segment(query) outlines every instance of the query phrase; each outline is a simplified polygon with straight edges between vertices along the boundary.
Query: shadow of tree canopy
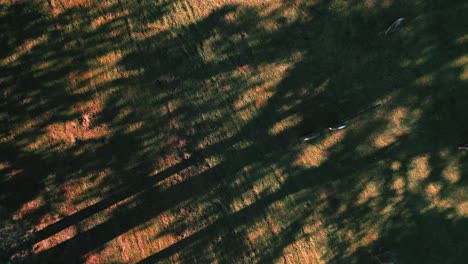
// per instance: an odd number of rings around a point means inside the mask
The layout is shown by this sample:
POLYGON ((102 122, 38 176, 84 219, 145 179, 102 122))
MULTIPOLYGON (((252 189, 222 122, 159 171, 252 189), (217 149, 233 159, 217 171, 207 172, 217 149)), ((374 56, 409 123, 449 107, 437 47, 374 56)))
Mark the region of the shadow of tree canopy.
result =
POLYGON ((224 262, 371 263, 461 263, 467 256, 466 153, 456 148, 467 141, 466 89, 467 21, 462 18, 468 7, 462 0, 409 3, 405 1, 276 1, 260 4, 178 1, 114 1, 66 6, 63 2, 16 1, 1 5, 0 83, 3 95, 1 110, 0 205, 7 209, 15 223, 22 226, 17 243, 2 248, 2 261, 94 263, 224 262), (297 141, 299 136, 341 124, 347 120, 347 129, 327 133, 307 144, 297 141), (408 17, 408 24, 394 35, 378 34, 400 16, 408 17))

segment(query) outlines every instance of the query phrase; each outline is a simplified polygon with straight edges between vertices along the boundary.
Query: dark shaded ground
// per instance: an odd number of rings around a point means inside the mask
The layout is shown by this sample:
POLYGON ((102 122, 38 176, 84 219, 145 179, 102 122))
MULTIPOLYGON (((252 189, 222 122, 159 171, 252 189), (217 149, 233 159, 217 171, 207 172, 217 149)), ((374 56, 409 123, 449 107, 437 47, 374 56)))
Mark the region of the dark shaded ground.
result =
MULTIPOLYGON (((175 262, 270 262, 281 257, 287 246, 305 237, 318 235, 305 232, 304 226, 313 222, 311 216, 322 219, 326 234, 322 258, 330 263, 378 263, 374 257, 386 252, 398 263, 462 263, 467 256, 467 218, 454 209, 466 199, 467 155, 456 148, 467 141, 466 81, 467 21, 464 17, 468 7, 463 1, 432 1, 416 4, 396 0, 388 7, 365 8, 359 1, 348 1, 340 7, 339 1, 324 1, 313 5, 299 4, 305 16, 289 22, 278 10, 269 16, 279 25, 276 31, 259 30, 260 10, 239 5, 228 5, 189 25, 167 30, 142 40, 137 37, 138 25, 147 25, 165 15, 171 2, 132 1, 118 2, 102 10, 92 7, 71 8, 56 16, 51 15, 47 5, 40 6, 31 2, 1 5, 0 84, 2 88, 0 162, 9 165, 1 168, 0 204, 13 213, 39 195, 46 196, 46 203, 21 223, 26 230, 63 200, 64 194, 50 189, 94 171, 111 168, 112 174, 82 200, 98 197, 100 201, 71 215, 62 215, 59 221, 27 236, 24 242, 9 247, 1 256, 5 259, 129 197, 135 197, 132 203, 120 206, 108 220, 51 248, 25 258, 26 262, 43 263, 63 262, 82 263, 86 254, 104 248, 108 242, 169 210, 210 204, 207 210, 191 219, 180 219, 165 229, 164 233, 182 234, 186 230, 195 230, 172 245, 144 259, 140 263, 175 262), (111 128, 110 135, 100 138, 79 140, 68 149, 56 152, 53 145, 31 150, 29 146, 43 135, 50 124, 80 119, 71 106, 108 93, 94 125, 105 124, 111 128), (231 107, 252 85, 250 74, 268 63, 287 63, 296 51, 303 54, 274 89, 274 94, 245 122, 236 117, 238 110, 231 107), (298 165, 296 161, 307 146, 296 143, 296 137, 328 126, 336 120, 348 120, 377 102, 385 101, 381 108, 359 115, 341 140, 327 150, 327 157, 319 166, 309 168, 298 165), (388 145, 380 148, 372 145, 374 138, 389 129, 390 121, 377 113, 379 109, 388 115, 398 108, 407 109, 403 123, 409 128, 388 145), (115 49, 127 51, 116 65, 138 75, 99 80, 105 75, 93 60, 115 49), (232 205, 270 175, 270 167, 284 171, 284 180, 277 179, 279 188, 266 188, 240 210, 232 210, 232 205), (248 233, 268 217, 281 227, 278 233, 264 234, 256 245, 247 239, 248 233), (268 132, 276 123, 294 114, 302 116, 302 123, 277 135, 268 132), (387 38, 377 34, 401 15, 409 18, 408 27, 387 38), (415 183, 410 174, 420 157, 426 157, 429 167, 427 176, 415 183), (439 186, 438 199, 454 201, 449 207, 437 207, 427 197, 427 188, 432 184, 439 186), (115 13, 129 10, 126 15, 93 29, 90 22, 107 12, 115 13), (355 203, 368 183, 379 183, 379 195, 359 204, 355 203), (23 50, 21 44, 44 35, 49 38, 13 60, 4 59, 23 50), (443 170, 455 159, 460 179, 452 183, 442 179, 443 170), (216 59, 207 61, 203 42, 213 36, 221 36, 212 45, 216 59), (171 154, 176 162, 160 171, 154 158, 171 154), (97 75, 80 77, 73 85, 67 79, 70 72, 85 72, 97 70, 97 75), (176 75, 177 84, 171 85, 155 82, 160 75, 176 75), (144 128, 128 134, 126 127, 137 121, 144 122, 144 128), (391 188, 397 178, 402 178, 404 193, 400 194, 391 188), (246 64, 253 72, 239 75, 236 70, 246 64), (271 206, 278 202, 285 204, 281 212, 272 211, 271 206), (40 120, 29 130, 20 128, 32 120, 40 120), (378 234, 365 245, 360 244, 371 232, 378 234), (240 14, 235 21, 226 21, 225 14, 240 14), (180 177, 168 186, 161 183, 175 175, 180 177), (171 136, 185 142, 165 144, 171 136), (78 94, 73 92, 85 86, 95 87, 78 94), (395 160, 402 164, 397 170, 389 167, 395 160), (240 149, 235 146, 245 141, 252 143, 240 149), (327 199, 321 199, 319 193, 327 193, 327 199)), ((253 86, 261 86, 265 80, 258 78, 253 86)))

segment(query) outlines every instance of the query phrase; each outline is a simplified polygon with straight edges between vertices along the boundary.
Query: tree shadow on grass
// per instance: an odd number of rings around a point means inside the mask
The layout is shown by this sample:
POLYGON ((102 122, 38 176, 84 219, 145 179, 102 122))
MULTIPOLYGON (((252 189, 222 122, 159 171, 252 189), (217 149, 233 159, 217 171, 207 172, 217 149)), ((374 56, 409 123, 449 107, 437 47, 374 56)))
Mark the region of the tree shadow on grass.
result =
MULTIPOLYGON (((466 229, 466 219, 460 211, 466 157, 455 150, 456 143, 463 138, 466 128, 462 123, 449 121, 452 116, 461 121, 467 118, 461 104, 467 96, 463 88, 463 63, 456 63, 464 54, 456 40, 463 37, 463 26, 454 22, 461 12, 453 11, 451 17, 433 13, 438 4, 402 4, 397 1, 389 7, 365 7, 358 2, 340 6, 333 2, 299 6, 307 15, 290 22, 282 15, 286 9, 280 8, 268 15, 278 30, 267 30, 258 25, 265 17, 261 9, 239 6, 228 6, 210 13, 206 18, 177 30, 175 37, 169 29, 142 40, 125 40, 131 47, 116 65, 130 72, 139 72, 131 77, 107 80, 97 85, 96 91, 103 92, 118 87, 105 102, 104 110, 98 120, 112 127, 112 133, 100 146, 97 141, 70 148, 64 158, 75 162, 57 184, 99 169, 111 167, 114 174, 96 187, 113 187, 104 193, 94 193, 98 201, 36 232, 38 242, 79 223, 118 204, 102 223, 81 230, 74 236, 33 256, 30 261, 40 263, 63 259, 78 262, 84 261, 92 252, 101 252, 112 240, 156 221, 168 212, 176 215, 174 221, 165 224, 147 243, 171 236, 171 244, 155 253, 153 249, 141 263, 210 261, 241 262, 271 262, 280 258, 292 262, 323 261, 341 263, 378 263, 376 257, 393 258, 396 263, 418 260, 435 264, 442 260, 455 263, 464 258, 462 235, 466 229), (266 100, 249 102, 239 109, 230 106, 246 96, 257 96, 261 89, 249 95, 249 88, 266 84, 266 80, 252 78, 261 68, 276 63, 290 64, 266 100), (329 126, 332 121, 354 119, 345 131, 329 134, 309 145, 296 143, 297 136, 329 126), (398 12, 416 16, 415 22, 394 36, 383 38, 377 34, 398 12), (156 156, 170 157, 167 169, 151 177, 156 156), (160 75, 175 75, 179 82, 175 87, 153 85, 160 75), (273 133, 272 127, 294 115, 302 120, 273 133), (127 133, 127 125, 138 120, 143 122, 143 129, 127 133), (133 108, 132 100, 136 101, 144 114, 125 114, 133 108), (209 47, 224 55, 214 59, 209 56, 209 47), (84 171, 80 167, 95 159, 97 163, 84 171), (247 120, 238 117, 243 110, 251 114, 247 120), (440 87, 451 84, 450 97, 440 87), (455 161, 455 175, 445 171, 455 161), (438 244, 437 250, 428 253, 429 244, 438 244), (437 45, 450 51, 441 56, 437 45), (85 147, 92 147, 99 155, 92 155, 85 147), (433 24, 434 16, 447 23, 433 24), (425 10, 427 15, 417 16, 416 10, 425 10), (225 19, 232 15, 237 16, 234 23, 225 19), (360 114, 378 103, 382 106, 360 114), (133 100, 127 92, 139 93, 133 100), (449 180, 440 179, 440 174, 449 176, 449 180), (419 238, 425 238, 424 243, 414 243, 419 238), (199 213, 188 213, 194 207, 199 213)), ((155 13, 108 25, 124 28, 131 38, 139 29, 136 25, 157 21, 162 8, 155 13)), ((35 171, 46 157, 45 153, 28 154, 31 158, 18 168, 29 166, 35 171)), ((31 196, 7 204, 17 209, 48 186, 33 185, 31 196)), ((90 44, 100 44, 100 36, 109 34, 90 31, 90 44)), ((53 165, 48 165, 38 177, 43 179, 53 165)), ((85 56, 103 55, 109 50, 104 49, 85 56)), ((459 7, 461 2, 446 4, 442 7, 459 7)), ((18 152, 18 146, 11 146, 11 153, 18 152)), ((99 78, 92 77, 84 81, 91 83, 99 78)), ((16 159, 7 155, 4 160, 10 162, 16 159)), ((10 72, 20 71, 13 67, 10 72)))
MULTIPOLYGON (((283 89, 275 93, 258 115, 233 138, 220 143, 222 149, 235 144, 237 139, 247 138, 253 134, 262 136, 249 148, 261 153, 263 144, 279 141, 281 137, 268 137, 268 128, 291 113, 301 113, 305 121, 293 130, 285 132, 282 137, 289 138, 298 135, 298 131, 323 127, 327 125, 329 112, 338 113, 340 119, 348 119, 379 100, 383 100, 386 104, 381 108, 389 114, 397 113, 399 106, 409 113, 400 121, 413 128, 412 132, 395 135, 387 141, 373 143, 379 132, 384 133, 391 122, 382 120, 373 124, 368 121, 356 121, 356 123, 369 122, 368 126, 357 126, 336 145, 329 150, 329 158, 316 169, 305 170, 292 166, 293 158, 283 158, 286 154, 295 157, 283 145, 281 153, 263 153, 278 166, 284 166, 284 170, 296 172, 290 178, 292 183, 283 185, 285 196, 297 193, 304 189, 313 188, 309 195, 316 196, 321 188, 331 193, 324 212, 314 211, 318 215, 323 214, 330 224, 329 238, 332 250, 323 257, 334 262, 375 262, 379 251, 388 247, 390 252, 395 253, 400 261, 407 262, 417 258, 436 263, 441 259, 438 254, 451 257, 449 261, 456 262, 463 259, 463 242, 455 233, 466 229, 465 220, 446 220, 454 212, 449 210, 432 210, 427 213, 418 211, 435 205, 424 197, 428 187, 439 186, 443 189, 461 188, 465 185, 461 182, 456 187, 452 187, 438 179, 434 182, 428 181, 426 187, 419 187, 402 197, 404 202, 391 203, 393 191, 387 192, 369 205, 348 206, 355 209, 339 209, 348 203, 358 200, 360 196, 373 195, 362 187, 375 181, 384 181, 379 188, 391 190, 401 177, 406 184, 412 185, 411 166, 418 166, 419 156, 430 155, 447 151, 452 158, 461 154, 455 152, 457 141, 452 136, 460 137, 464 134, 463 127, 447 118, 438 117, 439 123, 424 124, 431 119, 431 111, 438 111, 441 107, 421 107, 428 101, 446 100, 445 96, 426 98, 422 96, 418 81, 414 79, 415 71, 424 71, 425 66, 418 64, 406 66, 405 61, 417 61, 426 44, 420 43, 416 35, 430 34, 432 27, 414 30, 412 42, 409 33, 404 34, 410 39, 397 38, 383 39, 376 37, 368 42, 368 46, 360 46, 363 33, 355 35, 351 42, 345 26, 343 35, 336 33, 336 43, 346 43, 342 50, 333 45, 327 46, 319 42, 316 49, 310 49, 310 53, 318 56, 309 56, 292 70, 279 87, 283 89), (436 231, 444 234, 447 242, 455 247, 443 247, 438 253, 413 256, 402 250, 388 245, 405 237, 409 239, 407 245, 414 244, 411 239, 429 230, 413 228, 410 223, 424 220, 428 227, 435 223, 451 223, 452 227, 436 231), (291 104, 288 93, 299 92, 304 83, 328 84, 327 90, 317 96, 301 97, 301 103, 284 113, 277 113, 281 106, 291 104), (387 176, 380 167, 388 168, 392 162, 392 155, 409 170, 403 170, 388 179, 380 179, 387 176), (378 217, 362 224, 353 224, 374 215, 387 207, 394 208, 396 212, 392 219, 382 215, 383 223, 379 223, 378 217), (376 57, 368 52, 368 47, 379 47, 384 49, 383 56, 376 57), (438 132, 446 126, 453 127, 451 136, 440 138, 438 132), (393 224, 399 216, 406 213, 408 226, 393 224), (345 238, 347 228, 357 233, 355 238, 345 238), (369 76, 369 70, 374 68, 381 70, 369 76), (333 64, 333 56, 344 59, 333 64), (327 81, 326 76, 337 76, 334 80, 327 81), (403 236, 392 236, 393 232, 400 232, 403 236), (437 144, 431 144, 432 138, 437 138, 437 144), (370 175, 361 175, 367 168, 370 175), (316 68, 317 74, 311 74, 316 68), (401 87, 409 87, 405 91, 401 87)), ((198 239, 205 236, 204 229, 201 234, 197 233, 145 260, 145 263, 157 262, 174 255, 183 262, 205 257, 200 255, 207 242, 199 243, 198 239)), ((274 250, 265 250, 264 256, 259 252, 259 259, 273 260, 279 257, 286 246, 295 242, 298 234, 304 233, 303 228, 294 228, 297 224, 292 224, 283 234, 271 236, 266 245, 277 245, 274 250)), ((439 77, 432 77, 443 83, 451 83, 455 97, 466 98, 460 79, 460 72, 451 68, 439 77)), ((256 219, 256 213, 251 212, 243 217, 227 216, 222 219, 228 223, 234 223, 234 229, 250 223, 243 218, 256 219)), ((451 64, 463 55, 457 47, 453 49, 458 51, 445 57, 442 63, 434 52, 432 59, 426 55, 427 61, 437 60, 438 65, 451 64)), ((319 28, 340 28, 349 17, 345 17, 342 21, 333 21, 321 26, 314 25, 319 28)), ((255 162, 246 149, 238 154, 250 163, 255 162)), ((364 20, 353 21, 349 28, 367 28, 356 24, 372 22, 364 20)), ((236 156, 229 160, 229 151, 225 151, 225 163, 237 163, 236 156)), ((228 238, 217 250, 230 249, 228 238)), ((232 169, 232 165, 226 165, 232 172, 249 165, 239 162, 239 168, 232 169)), ((317 198, 310 198, 309 204, 317 205, 322 204, 317 198)), ((462 36, 452 27, 452 40, 462 36)), ((230 234, 221 227, 216 227, 218 234, 230 234)), ((466 116, 463 111, 457 111, 450 107, 457 116, 466 116)), ((362 119, 372 119, 370 115, 363 115, 362 119)), ((448 103, 438 103, 439 106, 448 107, 448 103)), ((252 182, 266 175, 253 177, 252 182)), ((249 253, 244 253, 245 258, 250 258, 249 253)), ((309 37, 316 40, 321 38, 314 36, 309 37)), ((428 72, 432 66, 428 62, 428 72)), ((259 207, 267 208, 267 203, 259 207)), ((264 201, 262 196, 257 203, 264 201)), ((295 29, 302 28, 295 24, 295 29)), ((238 254, 236 260, 242 257, 238 254)))
MULTIPOLYGON (((73 8, 52 15, 51 6, 28 2, 1 5, 2 33, 1 75, 2 95, 1 117, 2 123, 1 138, 1 202, 28 231, 27 237, 44 223, 51 224, 61 218, 73 213, 98 198, 107 196, 122 189, 130 179, 133 184, 141 185, 142 178, 152 172, 152 163, 135 154, 141 149, 138 133, 126 133, 121 126, 136 121, 135 115, 120 115, 128 106, 118 99, 123 91, 113 92, 128 83, 122 81, 127 74, 124 69, 116 69, 111 67, 119 51, 135 47, 127 37, 124 18, 117 17, 121 6, 108 6, 102 14, 97 9, 73 8), (96 186, 66 202, 75 191, 72 183, 84 179, 96 186), (102 178, 110 169, 110 177, 102 178), (110 107, 102 108, 108 102, 110 107), (134 158, 127 160, 127 155, 134 158), (135 176, 128 179, 128 174, 135 176)), ((72 225, 69 220, 50 228, 38 231, 25 245, 31 245, 72 225)), ((13 254, 20 243, 19 239, 6 254, 13 254)), ((97 213, 88 211, 82 214, 89 216, 97 213)))

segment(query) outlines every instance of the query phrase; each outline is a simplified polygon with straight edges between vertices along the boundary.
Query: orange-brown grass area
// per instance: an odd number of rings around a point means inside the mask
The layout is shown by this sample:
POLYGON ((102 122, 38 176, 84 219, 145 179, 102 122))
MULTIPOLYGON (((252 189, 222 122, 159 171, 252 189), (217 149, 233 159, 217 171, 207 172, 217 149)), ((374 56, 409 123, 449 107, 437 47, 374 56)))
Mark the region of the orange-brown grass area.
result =
POLYGON ((152 1, 18 0, 0 2, 0 201, 0 263, 422 263, 464 263, 467 256, 468 198, 466 187, 468 152, 460 148, 468 144, 467 79, 467 5, 461 0, 448 1, 240 0, 166 0, 152 1), (387 36, 380 33, 401 15, 409 18, 402 30, 387 36), (305 143, 299 137, 316 135, 305 143), (345 125, 343 130, 330 129, 345 125))

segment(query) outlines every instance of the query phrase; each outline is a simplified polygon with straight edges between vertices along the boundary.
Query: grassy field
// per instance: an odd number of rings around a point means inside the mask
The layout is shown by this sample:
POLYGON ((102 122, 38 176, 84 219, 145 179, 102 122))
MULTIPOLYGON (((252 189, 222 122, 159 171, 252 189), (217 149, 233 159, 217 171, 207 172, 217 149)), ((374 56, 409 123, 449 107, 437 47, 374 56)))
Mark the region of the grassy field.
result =
POLYGON ((424 263, 464 263, 468 257, 468 152, 457 148, 468 143, 468 4, 463 0, 365 0, 101 0, 0 0, 0 263, 424 263), (350 119, 346 129, 329 133, 303 144, 297 138, 337 124, 350 119), (401 30, 387 37, 380 33, 402 16, 409 20, 401 30))

